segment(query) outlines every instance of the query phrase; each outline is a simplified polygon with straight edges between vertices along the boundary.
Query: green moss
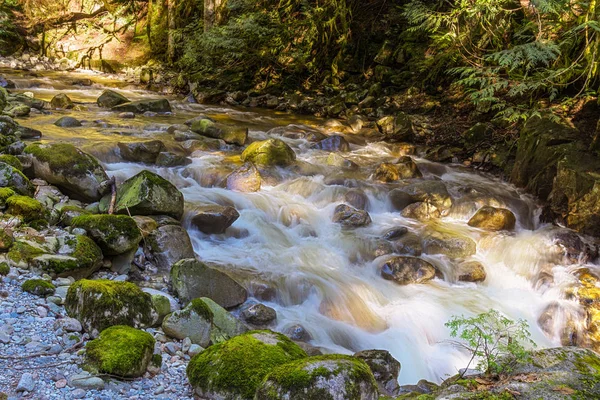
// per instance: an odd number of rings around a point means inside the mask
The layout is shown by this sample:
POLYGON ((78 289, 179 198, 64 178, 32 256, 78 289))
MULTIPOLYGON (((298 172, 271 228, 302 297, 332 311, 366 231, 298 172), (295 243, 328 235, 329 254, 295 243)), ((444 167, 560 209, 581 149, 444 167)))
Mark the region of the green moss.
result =
POLYGON ((12 246, 6 256, 12 261, 16 263, 25 262, 30 262, 34 258, 43 254, 47 252, 26 242, 17 240, 12 246))
POLYGON ((244 399, 251 399, 265 376, 274 368, 287 362, 306 357, 306 353, 285 336, 271 331, 253 331, 233 338, 225 342, 212 346, 192 358, 187 368, 187 377, 194 388, 200 388, 204 391, 226 392, 233 393, 244 399), (276 340, 277 344, 267 344, 254 336, 267 335, 276 340))
POLYGON ((151 358, 153 352, 155 340, 149 333, 126 326, 113 326, 102 331, 99 338, 88 342, 86 349, 86 358, 89 363, 96 367, 99 372, 125 377, 135 377, 143 374, 151 358))
POLYGON ((7 262, 4 262, 0 263, 0 276, 5 276, 9 274, 10 272, 10 267, 7 262))
POLYGON ((10 165, 20 171, 24 170, 23 169, 22 163, 20 161, 16 156, 7 154, 0 154, 0 162, 3 162, 10 165))
POLYGON ((160 354, 153 354, 151 361, 151 363, 154 367, 159 368, 161 368, 162 364, 162 355, 160 354))
POLYGON ((24 195, 32 196, 34 192, 34 188, 27 177, 19 170, 15 168, 11 165, 4 162, 0 161, 0 176, 2 179, 2 187, 9 187, 19 194, 24 195))
POLYGON ((53 294, 55 290, 55 286, 51 283, 47 281, 40 279, 31 279, 24 282, 21 287, 23 291, 37 295, 42 296, 53 294))
POLYGON ((88 237, 84 235, 77 235, 76 240, 77 240, 75 249, 71 255, 73 257, 77 259, 81 267, 92 267, 96 265, 101 262, 103 257, 102 254, 101 249, 97 246, 95 242, 88 237))
POLYGON ((35 220, 28 222, 27 225, 28 226, 34 229, 39 231, 47 228, 51 225, 50 224, 46 219, 35 219, 35 220))
POLYGON ((16 194, 15 191, 10 188, 8 188, 2 187, 4 188, 0 188, 0 201, 2 205, 4 205, 7 199, 11 197, 16 194))
POLYGON ((31 154, 38 160, 48 164, 51 170, 58 172, 70 171, 70 173, 83 174, 100 166, 95 159, 84 153, 71 144, 63 143, 55 143, 48 145, 43 145, 38 143, 34 143, 26 147, 24 151, 27 154, 31 154))
POLYGON ((70 226, 85 229, 88 233, 96 242, 106 255, 115 255, 122 254, 137 248, 142 236, 140 231, 135 221, 131 217, 124 215, 88 215, 83 215, 73 218, 70 226))
POLYGON ((42 203, 34 199, 27 196, 15 195, 6 200, 6 204, 8 207, 7 213, 14 215, 22 216, 25 221, 32 221, 45 218, 46 210, 42 203))
POLYGON ((84 235, 77 235, 73 243, 69 244, 75 247, 70 256, 46 256, 39 260, 39 264, 46 272, 59 275, 70 271, 74 271, 82 269, 95 269, 101 264, 103 257, 100 249, 91 239, 84 235))
POLYGON ((162 295, 156 294, 152 296, 152 303, 154 308, 157 312, 160 318, 163 318, 171 312, 171 305, 168 298, 162 295))
POLYGON ((208 321, 213 321, 214 314, 208 305, 201 299, 197 298, 198 299, 193 299, 190 303, 186 308, 191 308, 194 312, 208 321))

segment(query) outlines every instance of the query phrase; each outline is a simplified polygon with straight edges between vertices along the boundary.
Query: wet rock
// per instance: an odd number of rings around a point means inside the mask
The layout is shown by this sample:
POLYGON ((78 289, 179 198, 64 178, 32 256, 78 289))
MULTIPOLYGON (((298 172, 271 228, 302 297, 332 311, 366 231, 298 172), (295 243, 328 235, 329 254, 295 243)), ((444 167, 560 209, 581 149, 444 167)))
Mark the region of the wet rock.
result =
POLYGON ((103 259, 103 255, 101 249, 89 237, 82 235, 70 236, 59 242, 61 246, 59 254, 45 254, 34 257, 29 264, 32 270, 37 270, 55 277, 72 277, 76 279, 87 278, 101 267, 103 259))
POLYGON ((424 283, 435 278, 439 273, 437 269, 430 263, 426 261, 416 257, 399 256, 391 259, 384 263, 381 269, 381 274, 384 279, 393 281, 399 285, 416 284, 424 283))
POLYGON ((409 205, 418 202, 411 195, 400 189, 395 189, 390 191, 388 195, 389 200, 394 210, 401 211, 409 205))
POLYGON ((255 400, 297 399, 306 398, 308 393, 318 393, 318 398, 329 399, 338 398, 342 389, 344 394, 344 399, 377 400, 379 397, 377 385, 371 371, 365 362, 353 357, 341 355, 325 355, 305 358, 291 362, 273 370, 264 380, 256 392, 255 400), (294 379, 295 376, 306 376, 307 378, 300 381, 294 379))
POLYGON ((79 388, 72 391, 73 398, 83 398, 86 394, 86 390, 100 390, 104 388, 104 382, 101 378, 93 376, 86 372, 70 375, 68 382, 70 387, 79 388))
POLYGON ((410 195, 415 202, 426 202, 433 205, 442 212, 451 208, 453 201, 452 197, 450 196, 444 183, 440 181, 428 180, 423 181, 419 181, 404 187, 400 189, 410 195))
POLYGON ((123 112, 118 114, 118 117, 122 119, 134 119, 135 117, 135 113, 129 112, 123 112))
POLYGON ((400 179, 408 179, 419 178, 423 176, 417 165, 414 161, 411 156, 403 156, 398 159, 395 164, 394 164, 399 175, 400 179))
POLYGON ((18 126, 17 129, 16 133, 19 138, 23 140, 26 139, 38 139, 42 137, 42 135, 41 131, 31 128, 23 126, 18 126))
POLYGON ((223 342, 248 331, 249 331, 248 327, 222 307, 209 298, 204 297, 200 299, 209 307, 213 314, 213 319, 211 333, 211 342, 214 344, 223 342))
POLYGON ((124 215, 83 215, 73 219, 72 223, 72 227, 85 229, 88 234, 100 247, 105 255, 113 256, 127 253, 136 250, 142 238, 141 233, 136 223, 131 217, 124 215))
POLYGON ((97 102, 98 106, 104 108, 111 108, 122 104, 130 102, 127 98, 116 92, 111 90, 104 90, 102 94, 98 97, 97 102))
POLYGON ((157 267, 164 270, 168 270, 173 264, 183 259, 193 258, 195 255, 190 238, 186 230, 182 227, 178 225, 165 225, 153 230, 148 236, 147 244, 149 248, 152 259, 157 267))
POLYGON ((387 350, 364 350, 354 354, 354 356, 362 360, 368 365, 372 372, 376 381, 381 394, 396 395, 399 387, 398 382, 398 377, 401 369, 401 365, 387 350))
POLYGON ((156 166, 169 167, 184 166, 192 163, 191 159, 187 157, 173 153, 164 151, 159 153, 155 161, 156 166))
POLYGON ((327 165, 343 168, 351 170, 355 170, 359 169, 359 165, 352 161, 336 153, 330 153, 327 159, 327 165))
POLYGON ((566 261, 570 263, 586 263, 595 260, 598 256, 598 250, 597 246, 586 242, 574 231, 566 229, 563 229, 553 232, 552 237, 554 245, 563 256, 566 261))
POLYGON ((19 102, 12 101, 3 109, 4 114, 14 118, 21 117, 25 117, 29 115, 31 111, 31 107, 26 104, 19 102))
POLYGON ((344 137, 340 135, 332 135, 310 146, 315 149, 322 150, 330 152, 346 152, 350 151, 350 145, 344 137))
POLYGON ((152 141, 136 142, 120 142, 117 144, 121 155, 124 160, 151 164, 155 163, 160 153, 166 150, 166 149, 162 141, 158 140, 150 140, 152 141))
POLYGON ((259 303, 250 306, 244 309, 241 314, 242 318, 248 323, 255 326, 266 326, 277 319, 277 315, 276 311, 272 308, 259 303))
POLYGON ((65 94, 60 93, 54 96, 51 100, 50 104, 53 109, 72 109, 74 106, 74 104, 70 98, 65 94))
POLYGON ((247 298, 247 292, 241 285, 224 273, 197 260, 193 259, 186 259, 180 261, 173 265, 170 274, 170 279, 174 290, 182 302, 186 303, 196 298, 207 297, 211 299, 224 308, 232 308, 245 302, 247 298))
POLYGON ((369 210, 369 199, 362 189, 350 189, 345 193, 344 197, 344 201, 346 202, 355 208, 359 210, 369 210))
POLYGON ((162 322, 162 330, 169 336, 181 340, 188 337, 192 343, 197 344, 205 348, 209 346, 210 342, 210 336, 213 318, 213 314, 210 308, 200 299, 194 299, 182 310, 176 311, 168 315, 162 322))
MULTIPOLYGON (((22 195, 29 196, 33 196, 35 190, 34 187, 23 173, 11 165, 4 162, 0 162, 0 187, 5 188, 11 188, 12 194, 16 192, 22 195)), ((7 197, 3 199, 3 203, 5 203, 7 197)))
POLYGON ((391 141, 409 142, 413 140, 414 136, 414 128, 410 116, 400 111, 395 117, 391 116, 383 117, 377 121, 377 126, 380 132, 385 136, 386 140, 391 141))
POLYGON ((190 128, 193 132, 209 137, 222 140, 226 143, 242 146, 246 143, 249 129, 241 127, 219 126, 216 123, 209 119, 204 118, 193 121, 190 128))
POLYGON ((435 206, 425 202, 418 202, 407 205, 401 212, 401 215, 406 218, 410 218, 415 219, 419 221, 428 221, 434 219, 438 219, 442 216, 440 212, 435 206))
POLYGON ((296 159, 296 155, 294 152, 286 143, 279 139, 270 139, 263 141, 255 142, 249 145, 244 151, 241 156, 242 161, 248 161, 260 166, 280 166, 284 167, 293 163, 296 159))
POLYGON ((312 335, 302 326, 297 324, 288 327, 283 330, 283 333, 287 335, 291 339, 295 341, 306 342, 313 340, 312 335))
POLYGON ((66 116, 64 116, 55 121, 54 125, 65 128, 81 127, 82 123, 78 120, 72 117, 66 116))
POLYGON ((484 266, 480 262, 474 261, 470 261, 468 262, 464 262, 458 265, 456 273, 459 281, 468 282, 481 282, 485 281, 487 275, 484 266))
POLYGON ((169 101, 166 99, 146 99, 148 100, 143 100, 120 104, 112 107, 111 108, 112 111, 121 112, 132 112, 138 114, 142 114, 146 112, 164 113, 171 112, 171 107, 169 101))
POLYGON ((405 227, 401 226, 402 227, 398 227, 392 228, 386 231, 383 236, 384 239, 389 241, 393 241, 398 239, 405 235, 408 231, 409 230, 405 227))
POLYGON ((394 164, 388 163, 381 163, 377 168, 374 173, 373 177, 377 182, 387 183, 396 181, 400 179, 400 174, 398 170, 394 164))
POLYGON ((452 258, 466 258, 476 253, 476 243, 470 238, 457 233, 443 232, 433 232, 424 238, 423 242, 425 252, 429 254, 442 254, 452 258))
POLYGON ((251 163, 247 163, 237 169, 227 176, 227 189, 242 192, 255 192, 260 190, 261 186, 261 175, 257 168, 251 163))
POLYGON ((503 208, 497 208, 490 206, 482 206, 468 222, 469 226, 475 227, 491 231, 510 230, 514 229, 516 221, 516 217, 510 210, 503 208))
POLYGON ((345 204, 340 204, 335 208, 334 213, 332 220, 334 223, 338 223, 345 228, 354 228, 366 226, 370 224, 371 220, 370 215, 366 211, 357 209, 345 204))
POLYGON ((195 207, 191 221, 192 225, 198 228, 202 232, 208 234, 220 234, 225 233, 226 229, 232 225, 239 217, 239 214, 235 208, 227 206, 213 205, 195 207))

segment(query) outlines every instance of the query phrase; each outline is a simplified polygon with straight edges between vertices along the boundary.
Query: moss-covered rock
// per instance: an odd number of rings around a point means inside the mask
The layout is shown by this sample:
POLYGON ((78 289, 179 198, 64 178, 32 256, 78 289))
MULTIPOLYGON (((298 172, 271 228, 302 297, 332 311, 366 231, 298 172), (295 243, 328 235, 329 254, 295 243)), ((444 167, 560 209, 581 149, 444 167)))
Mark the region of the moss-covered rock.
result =
POLYGON ((73 238, 68 240, 67 246, 62 246, 68 249, 62 254, 45 254, 33 258, 31 262, 32 266, 40 270, 53 276, 64 277, 70 276, 79 279, 88 277, 102 265, 103 255, 100 249, 93 240, 86 236, 82 235, 78 235, 73 238))
POLYGON ((5 162, 0 162, 0 187, 6 188, 10 188, 19 194, 29 196, 33 196, 34 192, 34 188, 27 177, 20 171, 16 168, 10 165, 5 162))
POLYGON ((109 180, 103 168, 95 158, 70 144, 64 143, 55 143, 53 144, 33 144, 26 147, 25 153, 33 155, 33 169, 36 176, 58 187, 71 197, 89 202, 98 201, 108 190, 110 186, 105 183, 109 180))
POLYGON ((4 252, 10 249, 14 242, 14 238, 11 230, 7 229, 0 229, 0 252, 4 252))
POLYGON ((497 208, 490 206, 483 206, 472 216, 468 222, 469 226, 480 228, 491 231, 508 230, 514 229, 516 222, 516 217, 510 210, 503 208, 497 208))
POLYGON ((242 161, 248 161, 261 166, 287 166, 293 163, 296 159, 296 154, 286 143, 279 139, 267 139, 269 140, 255 142, 249 145, 243 152, 241 156, 242 161))
POLYGON ((46 218, 47 216, 47 211, 42 203, 28 196, 14 195, 6 200, 7 212, 12 215, 21 216, 25 222, 29 222, 46 218))
POLYGON ((253 399, 256 391, 265 376, 275 368, 288 362, 306 357, 306 353, 297 345, 283 335, 270 331, 252 331, 211 347, 192 358, 187 368, 187 376, 196 394, 206 399, 253 399))
POLYGON ((68 315, 80 321, 85 330, 95 337, 106 328, 116 325, 125 325, 137 328, 145 328, 155 324, 158 316, 153 307, 151 295, 145 293, 133 283, 104 280, 87 280, 83 279, 70 286, 66 298, 65 305, 68 315))
POLYGON ((211 138, 220 139, 229 144, 234 144, 239 146, 243 146, 247 139, 249 129, 241 127, 219 126, 211 120, 206 118, 192 120, 191 123, 190 130, 194 132, 211 138))
POLYGON ((0 265, 0 276, 5 276, 9 274, 10 272, 10 266, 5 262, 1 262, 0 265))
POLYGON ((250 329, 233 315, 211 299, 204 297, 201 299, 204 303, 211 311, 213 315, 211 333, 210 337, 213 344, 221 343, 246 332, 250 329))
POLYGON ((85 229, 92 238, 98 244, 105 255, 113 256, 127 253, 136 249, 142 239, 142 235, 136 223, 131 217, 124 215, 82 215, 72 219, 71 226, 85 229))
POLYGON ((350 356, 338 355, 325 355, 306 358, 288 363, 278 367, 268 374, 256 393, 255 400, 274 400, 278 399, 301 400, 334 400, 338 399, 357 400, 377 400, 379 396, 376 382, 369 367, 364 361, 350 356))
POLYGON ((146 332, 128 326, 120 325, 116 325, 103 330, 98 338, 87 343, 86 348, 86 360, 87 366, 99 372, 126 378, 136 378, 144 374, 152 358, 155 341, 152 335, 146 332))
POLYGON ((131 112, 141 114, 147 112, 151 112, 162 113, 171 112, 171 107, 169 101, 166 99, 149 99, 145 100, 134 101, 127 103, 123 103, 112 107, 111 110, 118 112, 131 112))
POLYGON ((76 206, 69 205, 60 208, 60 215, 58 223, 63 226, 70 226, 74 218, 84 215, 90 215, 90 212, 80 207, 76 206))
POLYGON ((179 190, 172 184, 163 178, 149 171, 145 170, 127 180, 120 186, 117 192, 117 196, 115 206, 115 213, 138 215, 167 215, 179 220, 183 214, 184 202, 183 196, 179 190))
POLYGON ((0 113, 2 113, 2 112, 7 105, 8 103, 8 92, 2 87, 0 87, 0 113))
POLYGON ((17 239, 11 247, 7 255, 8 261, 18 267, 27 268, 30 262, 36 257, 51 252, 44 246, 40 245, 40 244, 30 240, 21 239, 17 239))
POLYGON ((6 205, 6 200, 16 194, 15 191, 10 188, 6 187, 2 187, 1 189, 0 187, 0 207, 5 209, 6 205))
POLYGON ((181 340, 187 337, 191 339, 192 343, 197 344, 205 348, 210 344, 212 321, 213 323, 213 314, 211 310, 202 299, 194 299, 182 310, 176 311, 170 314, 163 320, 162 325, 163 331, 169 336, 181 340))
POLYGON ((412 118, 407 114, 403 112, 399 112, 396 116, 397 117, 391 116, 384 117, 377 121, 377 126, 380 132, 384 135, 387 140, 397 142, 409 142, 413 140, 415 134, 415 130, 413 125, 412 118))
POLYGON ((16 156, 8 154, 0 154, 0 162, 7 164, 20 171, 22 171, 23 170, 23 166, 21 162, 16 156))
POLYGON ((111 108, 121 104, 127 103, 130 101, 126 97, 112 90, 104 90, 97 100, 97 106, 104 108, 111 108))
POLYGON ((55 286, 50 282, 40 279, 29 279, 24 282, 21 286, 23 291, 34 294, 40 296, 44 296, 52 294, 55 292, 55 286))

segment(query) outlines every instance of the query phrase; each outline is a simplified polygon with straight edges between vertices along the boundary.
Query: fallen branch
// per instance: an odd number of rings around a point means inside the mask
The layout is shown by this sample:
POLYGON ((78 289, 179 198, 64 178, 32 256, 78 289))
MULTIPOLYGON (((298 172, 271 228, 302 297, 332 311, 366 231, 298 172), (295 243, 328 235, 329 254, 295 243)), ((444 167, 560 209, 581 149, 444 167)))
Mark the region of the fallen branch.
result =
POLYGON ((111 190, 111 200, 109 205, 108 214, 111 215, 114 213, 114 209, 117 195, 116 182, 114 175, 110 180, 111 190))

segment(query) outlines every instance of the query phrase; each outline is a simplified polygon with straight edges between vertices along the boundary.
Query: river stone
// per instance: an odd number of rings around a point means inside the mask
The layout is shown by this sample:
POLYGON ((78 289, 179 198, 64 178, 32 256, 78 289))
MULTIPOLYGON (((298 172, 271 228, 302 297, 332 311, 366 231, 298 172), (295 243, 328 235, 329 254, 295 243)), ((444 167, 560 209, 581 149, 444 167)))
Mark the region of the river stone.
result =
POLYGON ((131 217, 124 215, 83 215, 73 219, 71 226, 75 228, 84 228, 88 234, 100 247, 105 255, 110 256, 114 256, 128 253, 137 249, 142 237, 142 235, 135 221, 131 217))
POLYGON ((430 263, 417 257, 399 256, 388 260, 383 265, 381 269, 381 274, 384 279, 391 280, 400 285, 404 285, 418 283, 424 283, 435 278, 439 271, 430 263))
POLYGON ((23 140, 28 139, 38 139, 42 137, 42 133, 39 130, 28 127, 22 126, 18 126, 16 132, 17 136, 21 139, 23 140))
POLYGON ((225 126, 223 125, 219 126, 213 121, 206 118, 192 120, 190 129, 194 132, 207 137, 224 140, 223 141, 228 144, 232 144, 242 146, 246 143, 248 135, 248 128, 240 127, 225 126))
POLYGON ((363 190, 359 189, 350 189, 345 193, 344 197, 344 201, 353 207, 359 210, 368 210, 369 206, 369 199, 363 190))
POLYGON ((423 243, 425 252, 428 254, 442 254, 452 258, 465 258, 475 254, 476 252, 476 243, 469 237, 458 234, 447 232, 432 232, 424 238, 423 243))
POLYGON ((260 304, 254 304, 244 309, 241 314, 241 317, 248 323, 255 326, 266 326, 277 319, 277 315, 276 311, 272 308, 259 303, 260 304))
POLYGON ((162 328, 166 335, 181 340, 185 339, 186 337, 190 339, 192 343, 197 344, 205 348, 209 346, 210 343, 213 314, 210 308, 200 299, 194 299, 183 309, 172 313, 166 316, 162 323, 162 328))
POLYGON ((167 270, 175 263, 183 259, 195 258, 195 254, 193 248, 190 238, 186 230, 182 227, 178 225, 166 225, 157 228, 148 235, 148 239, 146 243, 149 248, 152 259, 155 265, 160 269, 167 270))
POLYGON ((110 188, 106 183, 109 178, 98 160, 86 153, 67 143, 55 143, 53 144, 34 144, 27 146, 24 152, 33 156, 33 167, 35 176, 57 186, 70 197, 88 202, 98 201, 110 188))
POLYGON ((51 99, 50 104, 53 109, 71 109, 75 106, 74 105, 72 101, 66 94, 61 93, 56 95, 51 99))
POLYGON ((394 164, 399 175, 400 179, 408 179, 421 178, 422 174, 417 165, 414 161, 412 157, 408 156, 403 156, 398 159, 394 164))
POLYGON ((516 222, 516 218, 512 211, 505 208, 497 208, 490 206, 482 206, 468 222, 469 226, 480 228, 491 231, 510 230, 514 229, 516 222))
POLYGON ((279 139, 269 139, 264 141, 258 141, 251 144, 244 150, 241 156, 242 161, 248 161, 260 166, 279 166, 284 167, 293 163, 296 159, 296 154, 286 143, 279 139))
POLYGON ((159 153, 155 161, 155 165, 163 167, 170 167, 183 166, 191 164, 192 160, 184 156, 169 152, 164 151, 159 153))
POLYGON ((227 189, 240 192, 255 192, 260 190, 261 186, 261 175, 257 168, 251 163, 246 163, 231 173, 227 177, 227 189))
POLYGON ((189 381, 195 392, 200 398, 212 400, 223 399, 253 400, 257 389, 266 375, 278 366, 307 356, 303 350, 282 334, 266 331, 255 331, 237 336, 225 342, 214 345, 192 358, 189 363, 186 371, 189 381))
POLYGON ((336 153, 331 152, 328 156, 326 161, 328 165, 336 167, 343 168, 351 170, 355 170, 359 169, 359 165, 352 161, 336 153))
POLYGON ((408 229, 405 227, 402 226, 398 227, 392 228, 386 231, 383 236, 384 239, 390 241, 394 241, 400 238, 406 234, 408 233, 408 229))
POLYGON ((372 372, 376 381, 381 394, 393 396, 396 395, 399 387, 398 382, 398 377, 401 369, 401 365, 387 350, 364 350, 354 354, 354 356, 363 360, 368 365, 372 372))
POLYGON ((388 163, 381 163, 375 171, 373 175, 373 179, 379 182, 388 183, 397 181, 401 178, 399 169, 394 164, 388 163))
POLYGON ((401 215, 406 218, 410 218, 415 219, 419 221, 428 221, 432 219, 437 219, 441 217, 441 213, 434 205, 424 202, 418 202, 407 205, 401 212, 401 215))
POLYGON ((245 302, 248 295, 246 290, 238 283, 226 274, 199 261, 194 259, 186 259, 178 262, 173 265, 170 272, 170 279, 173 289, 181 301, 186 303, 196 298, 207 297, 214 300, 216 303, 225 308, 232 308, 245 302))
POLYGON ((141 215, 165 215, 170 216, 179 220, 183 216, 184 204, 183 194, 172 184, 158 175, 146 170, 144 170, 126 181, 118 188, 114 212, 122 214, 141 215))
POLYGON ((162 141, 158 140, 150 140, 152 141, 134 142, 120 142, 117 144, 123 159, 128 161, 152 164, 156 161, 158 155, 166 149, 162 141))
POLYGON ((457 277, 459 281, 468 282, 481 282, 485 281, 486 277, 486 272, 484 266, 480 262, 476 261, 467 261, 459 264, 456 271, 457 277))
POLYGON ((418 202, 412 196, 401 189, 394 189, 389 192, 388 197, 392 207, 394 210, 401 211, 409 205, 418 202))
POLYGON ((342 227, 347 228, 354 228, 366 226, 370 224, 371 220, 370 215, 366 211, 357 209, 345 204, 340 204, 335 208, 334 213, 332 220, 335 223, 339 223, 342 227))
POLYGON ((81 127, 82 123, 78 120, 75 118, 67 116, 63 116, 56 121, 54 123, 55 126, 66 128, 81 127))
POLYGON ((104 387, 104 382, 101 378, 93 376, 86 372, 70 375, 68 381, 70 387, 79 388, 72 392, 74 398, 81 398, 85 397, 86 390, 102 390, 104 387), (76 397, 77 392, 83 392, 80 397, 76 397))
POLYGON ((356 400, 375 400, 379 398, 377 384, 369 367, 364 361, 354 357, 334 354, 334 355, 313 356, 290 362, 274 369, 265 378, 256 392, 254 400, 277 400, 281 399, 300 400, 335 400, 339 399, 356 400), (295 379, 301 375, 304 379, 295 379))
POLYGON ((152 298, 150 294, 145 293, 133 283, 107 280, 84 280, 76 282, 69 287, 65 303, 65 308, 69 316, 80 321, 85 331, 93 337, 97 337, 100 332, 109 327, 116 325, 125 325, 137 328, 146 328, 152 326, 157 322, 158 316, 152 305, 152 298))
POLYGON ((322 150, 330 152, 346 152, 350 151, 350 145, 344 137, 340 135, 332 135, 312 145, 311 148, 322 150))
POLYGON ((142 114, 146 112, 166 113, 172 111, 169 101, 166 99, 146 99, 148 100, 143 100, 120 104, 115 106, 111 107, 111 110, 117 112, 132 112, 138 114, 142 114))
POLYGON ((22 195, 27 196, 33 196, 35 190, 34 186, 30 183, 29 179, 20 171, 14 167, 4 162, 0 162, 0 187, 6 188, 10 188, 16 192, 22 195))
POLYGON ((395 116, 387 116, 380 119, 376 123, 379 130, 384 135, 386 140, 396 142, 410 142, 413 140, 415 132, 411 117, 404 112, 400 112, 395 116))
POLYGON ((14 118, 21 117, 25 117, 29 115, 31 111, 31 107, 24 103, 11 101, 3 110, 4 114, 14 118))
POLYGON ((435 206, 442 212, 451 208, 453 201, 444 183, 440 181, 430 180, 423 181, 420 181, 404 187, 400 189, 410 195, 415 202, 427 202, 435 206))
POLYGON ((248 331, 248 327, 226 310, 212 300, 206 297, 200 299, 209 307, 213 314, 213 323, 211 333, 211 342, 214 344, 223 342, 248 331))
POLYGON ((88 237, 84 235, 79 235, 75 236, 67 236, 61 242, 61 254, 44 254, 33 258, 30 264, 32 270, 39 270, 52 276, 61 278, 70 276, 76 279, 87 278, 101 267, 103 259, 103 255, 101 249, 88 237))
POLYGON ((220 234, 225 233, 226 229, 232 225, 239 217, 239 214, 235 208, 229 206, 211 205, 207 205, 205 206, 200 206, 195 208, 191 220, 191 224, 197 228, 202 232, 208 234, 220 234))
POLYGON ((103 91, 101 95, 98 97, 97 102, 98 106, 104 108, 111 108, 121 104, 127 103, 130 101, 126 97, 112 90, 106 90, 103 91))
POLYGON ((17 385, 16 392, 31 392, 33 391, 35 387, 36 381, 34 378, 33 374, 27 372, 22 375, 21 376, 19 381, 17 385))

